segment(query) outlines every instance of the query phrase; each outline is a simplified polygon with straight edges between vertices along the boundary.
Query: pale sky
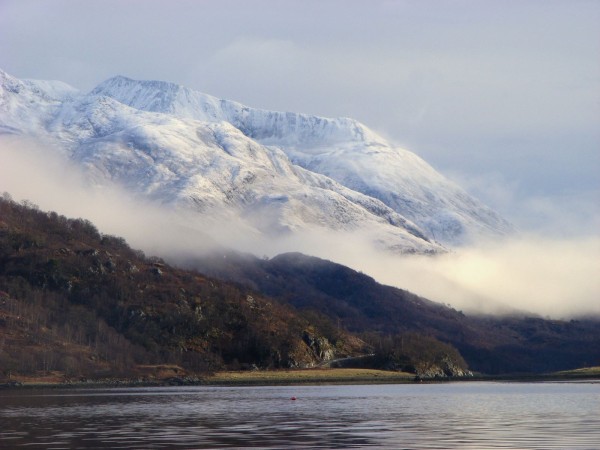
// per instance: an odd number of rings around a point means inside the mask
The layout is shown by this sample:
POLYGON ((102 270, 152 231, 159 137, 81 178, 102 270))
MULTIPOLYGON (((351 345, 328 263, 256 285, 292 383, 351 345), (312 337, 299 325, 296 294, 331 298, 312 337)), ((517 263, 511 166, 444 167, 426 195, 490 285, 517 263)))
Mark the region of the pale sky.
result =
POLYGON ((600 0, 409 0, 403 1, 363 0, 205 0, 201 1, 137 0, 0 0, 0 68, 19 78, 58 79, 86 91, 112 75, 171 81, 223 98, 233 99, 260 108, 356 118, 400 145, 416 153, 524 229, 559 235, 598 233, 600 219, 600 0))

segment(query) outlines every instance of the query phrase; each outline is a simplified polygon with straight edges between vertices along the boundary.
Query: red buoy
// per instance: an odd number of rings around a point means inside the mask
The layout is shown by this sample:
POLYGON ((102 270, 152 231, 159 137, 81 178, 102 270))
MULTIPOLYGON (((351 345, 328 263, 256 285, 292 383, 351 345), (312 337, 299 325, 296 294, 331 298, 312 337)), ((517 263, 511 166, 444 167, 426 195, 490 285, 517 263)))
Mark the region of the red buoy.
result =
POLYGON ((290 400, 295 401, 297 398, 294 396, 293 395, 290 399, 290 400))

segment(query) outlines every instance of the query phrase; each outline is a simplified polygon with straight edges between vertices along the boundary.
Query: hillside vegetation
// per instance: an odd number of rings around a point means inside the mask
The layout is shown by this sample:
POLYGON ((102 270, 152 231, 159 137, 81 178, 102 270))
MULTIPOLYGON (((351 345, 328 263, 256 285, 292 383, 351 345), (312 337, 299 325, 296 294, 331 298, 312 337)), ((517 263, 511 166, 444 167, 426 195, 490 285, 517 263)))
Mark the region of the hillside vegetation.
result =
MULTIPOLYGON (((576 320, 551 320, 528 315, 498 316, 484 316, 468 315, 441 304, 430 301, 404 290, 379 284, 369 276, 332 262, 296 253, 283 254, 270 259, 262 259, 247 255, 230 253, 188 261, 189 266, 211 275, 241 283, 304 311, 315 311, 351 332, 356 333, 396 361, 393 365, 406 366, 405 356, 414 350, 402 350, 403 358, 398 358, 398 343, 411 341, 401 337, 407 333, 419 333, 451 345, 458 350, 473 371, 491 374, 520 373, 542 373, 600 364, 600 318, 580 318, 576 320)), ((420 351, 420 355, 429 354, 425 361, 437 358, 430 348, 426 351, 420 351)), ((446 355, 447 351, 439 351, 439 355, 446 355)))
POLYGON ((69 376, 129 376, 138 365, 159 364, 176 364, 189 371, 202 372, 224 367, 239 368, 255 366, 265 368, 312 366, 327 358, 340 357, 362 352, 366 344, 349 334, 338 330, 328 336, 291 308, 240 287, 192 272, 173 268, 159 259, 146 257, 142 252, 131 249, 123 239, 102 234, 89 222, 81 219, 71 220, 57 214, 39 211, 29 203, 17 204, 7 194, 0 202, 0 368, 4 374, 60 371, 69 376))
MULTIPOLYGON (((377 346, 334 324, 327 315, 317 310, 298 310, 291 304, 275 300, 250 287, 207 277, 195 271, 178 269, 155 257, 147 257, 140 251, 131 249, 123 239, 100 233, 91 222, 80 219, 68 219, 53 212, 43 212, 29 202, 15 203, 6 192, 0 199, 0 377, 57 381, 81 378, 178 378, 201 375, 218 370, 300 368, 313 367, 348 357, 372 353, 377 346)), ((435 358, 412 351, 412 368, 435 367, 435 358)), ((423 336, 428 347, 446 350, 445 344, 423 336)), ((458 354, 457 365, 466 370, 466 366, 458 354)), ((450 359, 458 353, 451 348, 450 359)), ((372 365, 384 363, 373 360, 372 365)))
POLYGON ((381 285, 370 277, 334 263, 294 253, 267 259, 233 253, 195 259, 185 263, 196 270, 184 270, 130 248, 122 238, 101 234, 91 222, 80 219, 69 219, 52 212, 43 212, 28 202, 16 203, 6 194, 0 198, 0 378, 53 376, 61 379, 94 378, 190 378, 220 370, 279 369, 318 367, 375 368, 408 372, 424 377, 466 376, 470 369, 485 373, 542 372, 572 369, 600 362, 600 323, 594 320, 560 321, 529 317, 472 317, 402 290, 381 285))

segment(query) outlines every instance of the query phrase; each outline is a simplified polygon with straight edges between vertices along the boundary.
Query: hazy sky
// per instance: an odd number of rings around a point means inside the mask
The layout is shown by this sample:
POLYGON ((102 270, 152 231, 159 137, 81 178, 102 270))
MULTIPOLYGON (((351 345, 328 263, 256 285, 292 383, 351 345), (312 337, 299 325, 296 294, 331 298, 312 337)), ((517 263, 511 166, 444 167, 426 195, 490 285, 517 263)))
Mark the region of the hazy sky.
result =
POLYGON ((388 1, 316 0, 312 1, 250 0, 161 1, 155 0, 0 0, 0 68, 20 78, 59 79, 86 91, 112 75, 172 81, 221 97, 237 100, 255 107, 355 118, 416 153, 522 227, 560 235, 594 233, 600 223, 600 1, 554 0, 424 0, 388 1))

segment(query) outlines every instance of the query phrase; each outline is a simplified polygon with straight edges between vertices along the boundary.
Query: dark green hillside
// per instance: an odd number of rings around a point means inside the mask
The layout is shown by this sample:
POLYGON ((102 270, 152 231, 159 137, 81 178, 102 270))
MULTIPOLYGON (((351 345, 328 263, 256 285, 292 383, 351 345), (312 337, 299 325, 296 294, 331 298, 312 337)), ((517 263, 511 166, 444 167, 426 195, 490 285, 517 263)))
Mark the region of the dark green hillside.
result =
POLYGON ((371 278, 341 265, 295 253, 281 255, 270 260, 232 253, 188 262, 203 273, 179 269, 130 248, 123 239, 101 234, 91 222, 43 212, 26 202, 17 204, 7 195, 0 199, 0 377, 15 374, 58 373, 66 377, 144 377, 150 368, 168 368, 169 374, 198 373, 224 368, 279 368, 312 366, 333 359, 372 353, 376 355, 334 363, 407 370, 427 376, 462 374, 467 367, 484 373, 545 372, 598 364, 600 360, 600 321, 552 321, 535 318, 472 317, 402 290, 378 284, 371 278))
POLYGON ((357 333, 376 333, 381 336, 413 332, 429 335, 458 348, 471 369, 486 373, 543 372, 562 370, 600 363, 600 319, 572 321, 547 320, 533 317, 485 317, 469 316, 440 304, 419 297, 407 291, 379 284, 370 277, 338 264, 297 253, 282 254, 269 260, 231 253, 224 256, 189 262, 205 273, 242 283, 303 310, 318 311, 349 331, 357 333))
MULTIPOLYGON (((0 371, 6 374, 13 372, 60 371, 69 376, 131 375, 139 365, 174 364, 195 372, 225 367, 242 367, 254 364, 260 367, 289 367, 310 365, 320 362, 324 356, 344 356, 362 351, 365 343, 341 331, 327 335, 292 308, 251 292, 247 289, 191 272, 174 268, 155 258, 149 258, 128 246, 123 239, 102 234, 88 221, 67 219, 56 214, 39 211, 26 202, 18 205, 6 195, 0 201, 0 371)), ((335 327, 322 318, 321 323, 332 331, 335 327)))

